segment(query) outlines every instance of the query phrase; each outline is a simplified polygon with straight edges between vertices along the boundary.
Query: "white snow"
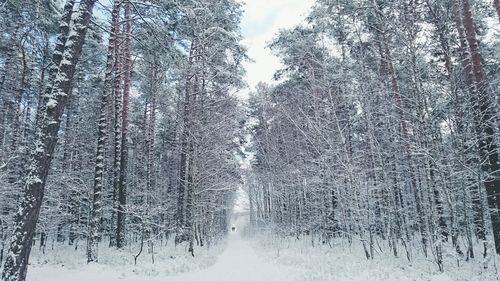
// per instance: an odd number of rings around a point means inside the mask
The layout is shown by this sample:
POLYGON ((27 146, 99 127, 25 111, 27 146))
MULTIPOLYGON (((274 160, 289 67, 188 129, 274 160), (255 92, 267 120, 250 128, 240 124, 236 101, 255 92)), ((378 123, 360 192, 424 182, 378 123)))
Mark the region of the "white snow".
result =
POLYGON ((71 65, 72 63, 72 62, 65 58, 61 61, 61 65, 71 65))
POLYGON ((313 246, 309 236, 285 238, 279 238, 267 230, 261 231, 252 239, 241 238, 240 233, 248 234, 248 217, 243 213, 231 220, 230 225, 236 226, 237 232, 231 232, 227 240, 209 248, 195 248, 196 258, 191 257, 184 245, 173 248, 173 241, 169 241, 167 246, 156 246, 155 264, 151 264, 151 255, 147 253, 147 245, 138 261, 137 267, 133 265, 133 254, 138 253, 134 247, 118 251, 107 247, 107 242, 100 243, 99 256, 99 264, 87 264, 85 260, 85 243, 81 240, 79 250, 75 251, 72 246, 57 247, 53 250, 48 247, 43 255, 38 247, 34 247, 34 257, 30 260, 31 264, 28 271, 28 281, 64 281, 68 280, 81 281, 87 280, 124 281, 255 281, 437 281, 475 281, 498 280, 494 259, 489 260, 487 270, 482 267, 482 258, 466 261, 462 260, 459 267, 454 261, 452 249, 445 249, 446 260, 444 273, 439 272, 432 257, 425 258, 416 252, 413 261, 409 263, 402 252, 400 257, 395 257, 389 252, 376 252, 374 260, 366 260, 359 241, 354 240, 352 244, 342 240, 336 240, 331 244, 322 244, 317 239, 313 246))
POLYGON ((38 244, 34 247, 28 270, 27 281, 65 281, 69 280, 80 281, 94 280, 113 281, 122 280, 126 281, 163 280, 168 276, 204 269, 214 264, 224 248, 225 243, 209 248, 196 248, 196 258, 191 257, 183 245, 174 248, 173 241, 169 241, 167 246, 155 245, 155 264, 151 263, 151 254, 149 254, 145 243, 143 252, 138 259, 137 263, 134 267, 134 256, 139 250, 134 247, 121 250, 112 249, 108 248, 109 241, 104 241, 99 244, 99 263, 86 264, 85 241, 79 241, 78 250, 74 251, 74 246, 61 246, 56 243, 54 249, 50 249, 52 242, 48 242, 44 255, 38 244))
POLYGON ((420 254, 416 255, 410 264, 404 256, 404 250, 400 248, 400 257, 395 257, 389 252, 381 252, 377 249, 374 260, 366 260, 360 242, 355 240, 351 246, 345 241, 338 241, 331 245, 321 243, 317 241, 313 247, 309 236, 302 237, 299 241, 295 238, 279 239, 273 238, 268 234, 255 241, 254 246, 263 254, 262 259, 273 260, 280 264, 294 266, 300 271, 295 280, 300 281, 424 281, 487 281, 499 280, 495 267, 495 261, 490 261, 487 269, 483 268, 481 257, 468 261, 460 260, 460 267, 454 262, 453 249, 446 249, 445 271, 440 273, 431 255, 427 258, 420 254))
POLYGON ((311 246, 310 241, 306 239, 296 240, 295 238, 282 240, 266 235, 254 240, 244 240, 237 234, 232 233, 223 252, 221 247, 209 251, 197 249, 197 255, 194 259, 188 255, 183 246, 174 250, 162 248, 158 254, 154 266, 149 260, 149 255, 145 253, 141 258, 138 265, 134 266, 130 254, 133 252, 110 250, 102 247, 99 252, 101 263, 87 265, 84 261, 84 254, 75 252, 69 246, 62 256, 47 249, 47 255, 36 254, 28 273, 28 281, 64 281, 68 280, 81 281, 87 280, 126 281, 235 281, 365 281, 469 281, 496 280, 494 264, 490 264, 490 269, 483 269, 477 261, 468 262, 462 261, 460 268, 451 263, 446 264, 445 273, 440 273, 431 259, 417 258, 411 265, 404 257, 398 258, 392 257, 390 253, 379 253, 374 260, 366 261, 356 242, 351 246, 344 244, 311 246), (81 256, 81 260, 66 257, 67 254, 81 256))
MULTIPOLYGON (((59 256, 59 262, 55 264, 49 264, 57 261, 57 259, 49 261, 37 258, 34 265, 30 266, 28 273, 28 281, 42 281, 49 280, 54 281, 79 280, 134 281, 144 280, 159 281, 231 281, 235 280, 244 281, 277 281, 288 280, 293 281, 298 272, 295 268, 278 264, 264 260, 257 254, 248 241, 242 240, 238 234, 232 234, 228 240, 225 250, 218 258, 208 256, 202 250, 198 249, 197 257, 193 258, 186 256, 171 258, 167 257, 167 261, 159 261, 154 265, 147 265, 147 261, 142 260, 138 266, 126 265, 126 263, 131 261, 119 254, 113 258, 109 256, 100 258, 106 260, 101 264, 85 264, 70 262, 63 255, 59 256), (114 259, 114 264, 110 266, 108 259, 114 259), (209 261, 216 262, 210 267, 209 261), (200 265, 200 260, 204 260, 204 265, 200 265), (209 266, 205 269, 199 269, 205 266, 209 266), (181 273, 190 270, 194 270, 187 273, 181 273)), ((47 253, 48 257, 54 253, 47 253)), ((98 252, 102 254, 102 249, 98 252)))
POLYGON ((51 98, 47 101, 46 107, 49 108, 55 108, 57 105, 58 104, 56 100, 51 98))
POLYGON ((196 281, 200 280, 213 281, 231 281, 235 280, 242 281, 293 281, 299 272, 294 267, 277 264, 260 258, 248 242, 241 239, 237 234, 232 234, 229 239, 226 251, 219 258, 215 265, 204 270, 167 278, 162 280, 169 281, 196 281))

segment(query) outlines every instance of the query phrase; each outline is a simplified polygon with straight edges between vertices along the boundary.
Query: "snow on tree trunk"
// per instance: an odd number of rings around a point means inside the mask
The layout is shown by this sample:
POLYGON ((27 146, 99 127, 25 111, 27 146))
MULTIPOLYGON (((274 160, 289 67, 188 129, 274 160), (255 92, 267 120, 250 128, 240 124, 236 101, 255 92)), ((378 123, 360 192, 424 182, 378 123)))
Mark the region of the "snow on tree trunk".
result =
POLYGON ((476 128, 478 135, 480 160, 485 177, 484 183, 486 190, 488 204, 491 212, 491 217, 496 253, 500 255, 500 216, 499 212, 500 204, 500 165, 497 145, 495 139, 494 118, 495 114, 492 99, 487 90, 487 83, 484 72, 479 51, 479 46, 477 41, 471 8, 468 0, 462 0, 463 24, 465 34, 469 49, 466 52, 470 59, 471 67, 467 66, 468 73, 475 79, 469 78, 474 81, 474 86, 476 91, 476 95, 471 95, 471 100, 475 110, 476 128))
POLYGON ((15 228, 2 274, 2 279, 8 281, 24 281, 26 278, 27 266, 35 230, 39 215, 48 173, 53 156, 54 149, 57 143, 57 135, 61 120, 61 116, 64 110, 77 64, 80 56, 86 33, 90 20, 95 0, 85 0, 80 3, 78 11, 74 15, 57 73, 50 92, 45 92, 43 100, 45 104, 41 107, 40 118, 36 128, 35 146, 31 153, 27 174, 24 184, 24 189, 19 208, 15 218, 15 228))
MULTIPOLYGON (((44 95, 41 96, 41 100, 39 106, 39 108, 46 104, 47 102, 46 98, 49 96, 53 89, 55 79, 59 69, 59 66, 63 58, 63 53, 65 50, 65 45, 69 35, 75 1, 76 0, 67 0, 64 6, 63 11, 60 22, 55 48, 52 55, 52 61, 50 66, 48 70, 48 82, 45 88, 44 95)), ((40 117, 39 114, 41 111, 40 109, 37 113, 37 123, 40 117)))
POLYGON ((110 239, 110 246, 116 246, 118 238, 116 235, 117 222, 117 218, 119 203, 120 172, 121 154, 121 147, 122 143, 121 139, 122 133, 122 115, 123 95, 122 91, 123 83, 123 60, 124 60, 122 47, 124 40, 122 30, 118 27, 116 32, 117 34, 115 53, 115 71, 113 91, 114 101, 114 135, 113 158, 113 210, 111 220, 111 228, 110 233, 112 237, 110 239))
POLYGON ((115 0, 113 5, 110 35, 108 42, 107 58, 104 85, 101 101, 100 112, 98 123, 98 128, 96 158, 92 202, 91 216, 89 222, 89 229, 87 249, 87 262, 98 262, 98 241, 101 237, 99 232, 102 201, 101 203, 104 184, 104 176, 107 138, 108 134, 107 130, 109 114, 109 105, 111 102, 111 97, 113 82, 113 72, 115 65, 115 50, 117 47, 117 42, 116 33, 118 29, 118 24, 121 0, 115 0))
POLYGON ((390 81, 391 88, 399 120, 402 140, 404 148, 405 163, 403 164, 406 166, 413 195, 417 213, 422 240, 423 247, 425 255, 427 256, 428 240, 428 231, 422 204, 420 187, 418 186, 413 163, 410 140, 409 138, 408 131, 407 122, 404 111, 404 106, 401 95, 400 88, 392 60, 391 51, 388 43, 388 39, 383 27, 384 23, 381 21, 384 17, 380 8, 376 1, 374 0, 373 4, 375 8, 377 30, 380 32, 379 36, 381 41, 382 71, 390 81))
POLYGON ((189 59, 189 64, 186 73, 185 89, 183 105, 182 125, 180 129, 180 157, 179 178, 177 200, 176 223, 176 232, 175 243, 178 244, 186 241, 186 230, 185 230, 187 207, 187 193, 190 185, 189 178, 189 165, 191 156, 189 153, 189 147, 191 136, 190 136, 192 108, 192 90, 193 76, 192 72, 195 49, 195 43, 192 39, 190 50, 189 59))
POLYGON ((128 115, 129 105, 130 85, 131 63, 131 4, 129 0, 125 1, 125 17, 124 34, 123 67, 124 76, 123 93, 123 102, 121 118, 121 138, 119 171, 118 196, 117 225, 116 234, 116 246, 121 249, 125 244, 126 209, 127 187, 127 179, 128 147, 128 115))

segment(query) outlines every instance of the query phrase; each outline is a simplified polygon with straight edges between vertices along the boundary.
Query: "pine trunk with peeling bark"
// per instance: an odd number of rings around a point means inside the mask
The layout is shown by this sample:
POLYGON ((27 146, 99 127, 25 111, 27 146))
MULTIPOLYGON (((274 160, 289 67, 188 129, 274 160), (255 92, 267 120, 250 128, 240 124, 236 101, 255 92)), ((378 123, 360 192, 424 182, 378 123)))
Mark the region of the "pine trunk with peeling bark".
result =
MULTIPOLYGON (((15 224, 14 231, 2 274, 2 279, 6 281, 22 281, 26 280, 27 267, 36 226, 41 208, 46 181, 57 140, 57 136, 61 121, 61 117, 65 107, 78 60, 79 60, 86 33, 96 0, 82 0, 70 27, 72 31, 68 33, 66 44, 62 53, 57 73, 50 89, 45 92, 39 114, 39 121, 36 127, 35 140, 35 146, 31 152, 27 174, 24 184, 24 189, 20 204, 19 210, 15 217, 15 224)), ((64 20, 60 23, 64 25, 64 20)))

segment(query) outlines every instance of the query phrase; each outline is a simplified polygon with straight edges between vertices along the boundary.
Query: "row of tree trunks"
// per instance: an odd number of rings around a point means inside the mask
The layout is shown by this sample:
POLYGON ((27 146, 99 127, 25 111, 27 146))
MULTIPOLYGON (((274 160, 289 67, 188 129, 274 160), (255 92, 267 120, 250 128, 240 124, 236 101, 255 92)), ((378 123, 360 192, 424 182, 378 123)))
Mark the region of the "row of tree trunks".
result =
MULTIPOLYGON (((461 108, 461 102, 462 98, 456 86, 462 83, 456 80, 455 71, 451 58, 452 53, 450 49, 450 43, 447 35, 450 31, 446 23, 445 13, 439 3, 432 6, 428 0, 426 3, 439 37, 439 41, 443 54, 448 79, 450 84, 450 91, 453 98, 453 102, 455 109, 456 117, 454 120, 455 126, 455 130, 452 134, 454 139, 453 143, 458 155, 457 159, 462 159, 468 149, 466 145, 466 133, 463 125, 466 120, 461 108)), ((484 211, 482 204, 481 196, 477 193, 472 192, 471 196, 473 205, 476 229, 476 234, 479 239, 485 243, 484 221, 483 216, 484 211)), ((457 219, 455 209, 457 208, 450 203, 451 215, 450 213, 452 243, 458 256, 462 257, 463 253, 458 242, 458 238, 459 232, 457 224, 455 223, 457 219)), ((462 176, 462 182, 459 188, 464 190, 462 195, 465 199, 468 193, 465 186, 467 181, 470 182, 472 181, 462 176)), ((468 235, 468 243, 467 258, 474 258, 471 240, 468 235)), ((461 160, 457 162, 458 165, 467 161, 461 160)), ((467 86, 467 92, 472 93, 467 86)), ((472 186, 477 187, 477 184, 472 184, 472 186)), ((469 233, 468 228, 465 233, 469 233)), ((450 198, 446 199, 449 203, 450 198)), ((464 217, 467 218, 467 213, 464 217)), ((442 220, 441 215, 439 220, 442 220)))
MULTIPOLYGON (((42 99, 43 103, 38 114, 38 121, 35 136, 35 146, 31 152, 27 174, 24 184, 24 189, 18 213, 15 217, 15 229, 2 274, 2 279, 6 281, 24 281, 26 278, 27 266, 32 244, 44 194, 44 190, 55 147, 57 143, 57 137, 63 113, 71 87, 76 68, 81 52, 92 13, 95 0, 84 0, 80 2, 77 14, 78 16, 73 18, 68 32, 62 31, 58 38, 68 37, 62 53, 60 62, 54 61, 58 66, 58 71, 44 95, 42 99)), ((65 25, 63 20, 60 25, 65 25)))
POLYGON ((427 257, 428 239, 428 231, 427 222, 424 216, 420 188, 417 184, 417 180, 415 170, 413 166, 412 152, 410 146, 410 141, 408 133, 407 122, 404 111, 405 107, 402 98, 396 72, 393 63, 388 40, 382 21, 383 15, 378 3, 374 0, 373 3, 375 9, 376 21, 375 27, 378 31, 381 56, 382 60, 381 65, 381 74, 390 80, 390 85, 395 103, 395 107, 399 118, 400 128, 400 133, 403 144, 404 153, 403 154, 405 158, 404 165, 409 177, 409 184, 411 187, 411 192, 413 193, 416 210, 418 217, 418 227, 420 231, 424 252, 427 257))
POLYGON ((496 253, 500 255, 500 215, 498 211, 500 204, 500 166, 497 146, 495 140, 494 123, 495 109, 487 90, 487 84, 481 60, 478 43, 476 36, 472 13, 469 0, 455 0, 454 5, 454 17, 461 42, 460 47, 461 58, 464 70, 465 81, 468 86, 470 93, 470 101, 474 108, 474 119, 478 140, 478 148, 481 167, 485 175, 484 183, 489 207, 496 253))

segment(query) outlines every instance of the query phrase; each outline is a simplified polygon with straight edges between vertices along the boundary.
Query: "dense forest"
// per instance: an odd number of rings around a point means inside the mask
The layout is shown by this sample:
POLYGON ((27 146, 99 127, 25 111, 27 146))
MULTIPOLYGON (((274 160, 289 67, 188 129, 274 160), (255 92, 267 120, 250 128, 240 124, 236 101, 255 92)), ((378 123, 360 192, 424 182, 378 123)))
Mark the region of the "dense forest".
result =
POLYGON ((440 272, 476 259, 486 268, 500 250, 500 105, 500 0, 316 0, 304 23, 279 32, 268 46, 283 62, 272 83, 260 83, 246 98, 239 94, 246 88, 244 63, 251 61, 242 42, 241 22, 245 4, 235 0, 78 0, 0 0, 0 261, 3 281, 25 281, 31 250, 64 245, 85 249, 87 263, 99 263, 99 249, 118 251, 133 246, 137 256, 146 251, 151 257, 167 240, 184 247, 194 259, 198 249, 221 242, 227 235, 238 188, 245 189, 249 205, 249 225, 253 233, 261 232, 335 247, 336 240, 360 246, 367 260, 375 259, 383 251, 411 262, 418 256, 431 258, 440 272))
POLYGON ((111 11, 103 10, 95 0, 67 1, 62 8, 54 1, 1 1, 1 99, 0 128, 1 173, 0 262, 4 262, 3 280, 24 280, 31 244, 44 248, 49 240, 87 248, 88 261, 98 261, 97 243, 105 243, 120 249, 127 243, 140 243, 153 250, 154 244, 173 235, 176 243, 190 243, 189 251, 194 255, 193 243, 203 245, 221 237, 226 230, 227 217, 233 198, 232 194, 239 182, 237 161, 234 155, 238 153, 240 118, 238 102, 231 94, 243 85, 241 62, 245 57, 238 29, 241 12, 240 4, 233 1, 154 1, 138 2, 115 0, 111 11))
POLYGON ((365 1, 317 0, 305 24, 279 33, 269 45, 283 61, 284 68, 275 74, 280 83, 274 86, 260 84, 249 100, 255 162, 249 182, 251 224, 271 229, 284 236, 309 237, 312 243, 331 243, 337 239, 360 241, 367 259, 374 259, 380 251, 390 251, 411 261, 417 254, 432 257, 440 270, 444 270, 443 259, 450 257, 459 263, 474 258, 488 260, 491 255, 500 254, 500 164, 498 154, 499 135, 500 51, 500 2, 453 0, 365 1))

